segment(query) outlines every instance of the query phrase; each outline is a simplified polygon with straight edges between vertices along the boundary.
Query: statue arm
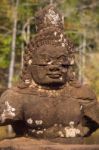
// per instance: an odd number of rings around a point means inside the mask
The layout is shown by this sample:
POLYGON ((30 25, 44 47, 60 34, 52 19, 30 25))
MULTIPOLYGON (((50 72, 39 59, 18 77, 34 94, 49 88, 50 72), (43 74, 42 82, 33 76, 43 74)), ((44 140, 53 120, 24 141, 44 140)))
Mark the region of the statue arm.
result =
POLYGON ((87 128, 91 129, 89 131, 89 135, 95 131, 95 130, 99 128, 99 103, 95 101, 95 102, 92 103, 88 106, 84 107, 84 115, 85 125, 89 127, 87 128))
POLYGON ((12 120, 20 120, 21 118, 21 111, 20 113, 21 108, 20 95, 12 90, 13 89, 9 89, 7 90, 1 95, 0 102, 0 126, 5 125, 11 124, 12 120))
POLYGON ((89 135, 95 131, 95 130, 99 128, 99 102, 97 101, 95 93, 87 86, 85 86, 85 90, 86 90, 84 97, 82 96, 83 97, 81 101, 82 107, 83 116, 84 116, 83 118, 84 122, 84 126, 87 126, 89 129, 88 135, 89 135))

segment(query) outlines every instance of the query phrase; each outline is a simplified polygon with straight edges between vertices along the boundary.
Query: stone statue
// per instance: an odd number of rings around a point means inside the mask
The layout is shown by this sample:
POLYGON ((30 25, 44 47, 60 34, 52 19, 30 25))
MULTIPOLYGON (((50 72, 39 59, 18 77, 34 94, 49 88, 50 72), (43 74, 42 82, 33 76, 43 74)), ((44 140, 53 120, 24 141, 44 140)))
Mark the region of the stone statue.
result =
POLYGON ((95 130, 99 128, 99 105, 96 99, 94 92, 86 85, 82 85, 78 82, 77 75, 77 69, 76 65, 75 56, 76 51, 71 41, 64 35, 64 31, 62 15, 58 11, 53 5, 49 5, 43 9, 38 12, 35 17, 36 26, 37 34, 33 37, 25 50, 24 57, 24 67, 22 71, 21 79, 19 83, 16 87, 9 89, 2 94, 0 101, 0 126, 11 124, 17 136, 30 136, 34 138, 37 138, 60 141, 66 143, 82 143, 83 138, 91 135, 95 130))

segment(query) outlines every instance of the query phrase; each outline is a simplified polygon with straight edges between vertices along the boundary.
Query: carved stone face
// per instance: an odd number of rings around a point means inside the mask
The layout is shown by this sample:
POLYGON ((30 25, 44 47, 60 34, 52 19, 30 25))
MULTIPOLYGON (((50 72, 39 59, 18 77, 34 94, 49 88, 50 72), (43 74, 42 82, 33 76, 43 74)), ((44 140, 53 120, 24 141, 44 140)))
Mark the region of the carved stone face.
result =
POLYGON ((56 87, 62 85, 66 83, 67 71, 67 58, 66 49, 60 46, 56 46, 58 47, 51 45, 44 45, 39 48, 38 48, 36 52, 33 56, 33 62, 31 68, 32 75, 33 79, 37 84, 41 85, 52 86, 56 87))

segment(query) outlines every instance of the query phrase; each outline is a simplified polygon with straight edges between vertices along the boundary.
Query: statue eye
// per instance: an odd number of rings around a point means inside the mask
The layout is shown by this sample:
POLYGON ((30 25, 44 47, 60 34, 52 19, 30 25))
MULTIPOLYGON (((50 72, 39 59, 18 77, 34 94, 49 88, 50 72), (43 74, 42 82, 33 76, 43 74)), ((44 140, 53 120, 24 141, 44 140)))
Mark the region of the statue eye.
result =
POLYGON ((58 59, 59 62, 61 63, 65 63, 67 60, 66 56, 60 56, 58 59))
POLYGON ((46 63, 48 63, 52 60, 50 58, 46 57, 45 60, 46 63))
POLYGON ((63 55, 58 58, 58 63, 64 67, 67 67, 65 68, 69 67, 68 58, 65 56, 63 55))
POLYGON ((39 58, 39 63, 42 65, 47 65, 51 60, 48 56, 44 55, 40 55, 39 58))

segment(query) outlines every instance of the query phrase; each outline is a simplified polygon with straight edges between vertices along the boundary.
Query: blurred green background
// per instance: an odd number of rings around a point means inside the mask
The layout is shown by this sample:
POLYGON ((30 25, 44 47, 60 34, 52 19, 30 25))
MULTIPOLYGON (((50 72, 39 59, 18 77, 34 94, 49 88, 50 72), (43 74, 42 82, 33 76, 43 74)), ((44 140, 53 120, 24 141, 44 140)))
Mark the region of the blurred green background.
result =
MULTIPOLYGON (((15 85, 19 78, 20 72, 23 66, 23 57, 24 49, 30 38, 34 35, 36 30, 34 16, 36 11, 47 5, 47 4, 52 3, 56 4, 62 13, 64 17, 64 24, 65 32, 74 42, 74 44, 78 52, 77 63, 78 61, 79 76, 79 80, 84 83, 88 83, 96 93, 98 100, 99 98, 99 0, 0 0, 0 94, 9 87, 13 85, 15 85)), ((94 143, 98 143, 99 145, 99 131, 98 131, 92 135, 89 139, 85 139, 87 143, 92 143, 94 140, 94 143)), ((7 127, 0 127, 0 139, 13 135, 8 135, 8 132, 7 127)))

